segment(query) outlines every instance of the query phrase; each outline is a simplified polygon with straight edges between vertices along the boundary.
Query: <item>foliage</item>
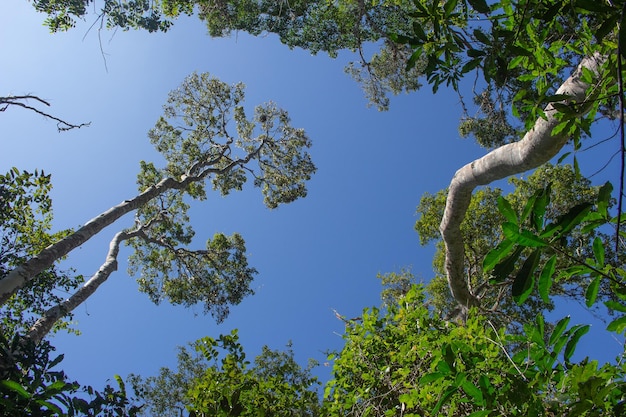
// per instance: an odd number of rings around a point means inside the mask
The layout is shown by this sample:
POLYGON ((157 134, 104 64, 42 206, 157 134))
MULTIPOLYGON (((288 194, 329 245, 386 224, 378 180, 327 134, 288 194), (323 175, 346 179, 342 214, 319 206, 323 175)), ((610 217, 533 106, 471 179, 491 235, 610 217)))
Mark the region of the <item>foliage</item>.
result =
POLYGON ((156 303, 167 298, 171 303, 189 306, 200 303, 220 321, 228 315, 230 305, 235 305, 252 292, 249 286, 257 270, 248 266, 244 239, 236 233, 229 237, 219 232, 207 241, 205 250, 191 250, 184 247, 191 243, 195 233, 189 223, 189 199, 206 200, 205 178, 210 179, 214 190, 226 195, 235 190, 241 190, 249 177, 253 178, 255 186, 261 188, 266 206, 273 208, 306 196, 305 182, 311 178, 315 168, 307 151, 311 144, 303 129, 293 128, 287 113, 272 103, 257 106, 252 119, 247 119, 243 106, 244 86, 240 83, 231 86, 205 73, 189 75, 179 88, 170 93, 163 115, 149 133, 150 140, 168 163, 163 169, 157 169, 152 163, 142 162, 138 182, 141 193, 169 178, 179 179, 189 184, 182 189, 174 188, 143 204, 136 213, 136 234, 128 243, 136 250, 130 259, 130 274, 140 273, 139 286, 156 303))
MULTIPOLYGON (((51 176, 37 170, 31 173, 14 168, 0 177, 0 278, 27 258, 36 255, 40 250, 69 233, 69 231, 51 233, 52 209, 52 201, 49 194, 52 187, 51 176)), ((0 309, 1 325, 3 331, 11 333, 27 331, 38 315, 62 300, 52 289, 67 292, 74 290, 83 280, 82 276, 75 276, 72 271, 60 271, 55 267, 51 267, 41 273, 32 281, 9 299, 0 309)), ((71 314, 66 320, 57 322, 56 329, 69 329, 71 314)))
MULTIPOLYGON (((513 178, 509 181, 515 189, 504 197, 502 190, 487 187, 476 192, 473 196, 461 229, 466 247, 466 273, 470 280, 470 284, 481 298, 481 305, 485 312, 489 310, 490 318, 497 323, 523 323, 534 318, 537 313, 553 305, 548 297, 531 296, 526 303, 519 305, 510 298, 510 285, 514 280, 513 269, 497 268, 499 280, 493 281, 490 270, 483 270, 487 255, 500 244, 503 235, 500 226, 509 219, 498 209, 506 198, 513 211, 522 212, 526 204, 549 186, 548 191, 541 201, 545 203, 543 218, 547 221, 554 221, 566 214, 571 207, 594 202, 598 198, 599 187, 595 187, 585 178, 578 176, 570 165, 554 165, 547 164, 537 170, 526 178, 513 178)), ((428 285, 432 305, 444 315, 449 315, 454 304, 445 280, 444 252, 438 228, 445 204, 446 192, 440 191, 436 195, 424 194, 417 209, 420 216, 415 225, 422 246, 435 240, 437 247, 433 262, 435 276, 428 285)), ((579 226, 569 232, 566 245, 570 253, 579 253, 583 258, 592 254, 592 240, 597 237, 608 247, 610 242, 610 237, 598 231, 584 237, 579 226)), ((583 296, 588 277, 575 274, 565 281, 561 281, 552 288, 551 294, 577 299, 583 296)), ((576 263, 562 252, 555 256, 554 268, 563 269, 572 267, 576 263)), ((605 301, 613 296, 607 285, 603 285, 600 294, 605 301)), ((523 259, 533 251, 530 249, 517 253, 518 259, 523 259)), ((549 256, 543 256, 542 262, 548 261, 549 256)))
POLYGON ((387 306, 395 304, 409 292, 415 282, 415 278, 409 269, 403 269, 398 273, 393 272, 385 274, 378 274, 377 278, 381 280, 381 285, 383 288, 381 292, 381 298, 383 306, 387 306))
POLYGON ((178 368, 175 372, 166 368, 161 369, 159 376, 143 379, 137 376, 131 376, 133 388, 140 399, 146 402, 150 415, 161 416, 179 414, 186 408, 191 416, 309 416, 320 415, 320 404, 314 387, 319 384, 316 378, 311 375, 312 364, 303 369, 296 362, 290 346, 288 350, 283 352, 272 350, 265 346, 255 360, 253 366, 247 361, 235 329, 230 335, 223 335, 216 339, 205 337, 191 344, 196 352, 196 357, 185 348, 180 349, 178 357, 178 368))
POLYGON ((0 362, 2 363, 0 377, 0 415, 8 417, 27 416, 74 416, 131 417, 136 415, 137 407, 132 406, 127 398, 123 381, 116 375, 119 390, 107 385, 101 393, 88 386, 81 387, 77 382, 71 382, 63 371, 54 370, 63 359, 63 354, 50 359, 50 355, 55 349, 47 341, 37 344, 32 343, 24 344, 23 339, 17 335, 9 339, 0 334, 0 362))
POLYGON ((357 416, 433 416, 564 415, 618 415, 623 409, 624 378, 626 370, 623 364, 598 366, 598 362, 585 360, 575 364, 571 360, 577 344, 589 327, 577 325, 568 328, 569 317, 559 321, 552 331, 548 330, 540 314, 535 321, 525 325, 523 334, 510 336, 472 309, 464 325, 444 320, 425 306, 426 297, 423 288, 415 286, 396 305, 388 306, 384 312, 375 308, 365 309, 361 323, 353 323, 346 327, 345 346, 334 356, 333 379, 328 384, 325 394, 328 415, 357 416), (512 352, 512 346, 519 346, 512 352))

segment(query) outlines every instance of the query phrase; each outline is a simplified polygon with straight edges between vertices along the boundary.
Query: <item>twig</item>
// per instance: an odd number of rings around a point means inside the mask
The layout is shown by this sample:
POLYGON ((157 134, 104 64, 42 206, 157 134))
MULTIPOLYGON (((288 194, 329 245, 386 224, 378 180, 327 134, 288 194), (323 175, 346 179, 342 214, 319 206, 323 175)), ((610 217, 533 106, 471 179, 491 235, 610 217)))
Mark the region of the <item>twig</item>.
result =
POLYGON ((22 96, 12 96, 0 97, 0 112, 4 112, 9 106, 18 106, 32 111, 45 117, 46 118, 51 119, 57 122, 57 128, 59 132, 71 130, 71 129, 89 126, 91 122, 78 124, 70 123, 66 121, 25 103, 27 100, 34 100, 46 106, 50 107, 50 104, 46 101, 34 95, 24 95, 22 96))

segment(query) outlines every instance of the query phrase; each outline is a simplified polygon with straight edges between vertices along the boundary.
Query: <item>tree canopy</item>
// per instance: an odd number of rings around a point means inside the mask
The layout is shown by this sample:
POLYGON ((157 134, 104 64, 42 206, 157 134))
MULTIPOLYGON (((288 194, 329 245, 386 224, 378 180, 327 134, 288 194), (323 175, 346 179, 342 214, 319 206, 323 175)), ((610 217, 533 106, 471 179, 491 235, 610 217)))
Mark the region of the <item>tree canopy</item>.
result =
MULTIPOLYGON (((317 380, 294 362, 293 353, 264 350, 251 368, 235 334, 197 341, 198 358, 181 349, 178 371, 164 369, 157 378, 132 378, 137 396, 158 414, 186 409, 189 415, 438 415, 479 417, 497 415, 623 415, 625 400, 623 357, 601 366, 595 359, 574 360, 577 344, 590 328, 564 317, 549 324, 542 314, 553 307, 556 297, 572 297, 589 308, 606 307, 610 314, 606 331, 623 336, 626 328, 623 210, 624 155, 623 52, 625 1, 486 0, 274 1, 162 0, 125 2, 102 0, 93 10, 91 0, 33 1, 34 8, 47 14, 46 23, 52 31, 67 30, 95 9, 94 17, 110 28, 167 31, 181 14, 195 15, 206 24, 210 36, 223 37, 242 30, 255 36, 270 33, 288 46, 333 56, 346 49, 358 52, 359 59, 346 69, 364 87, 368 99, 382 110, 389 109, 388 93, 417 90, 424 82, 436 93, 446 87, 458 93, 462 112, 459 134, 473 138, 489 152, 457 170, 447 190, 421 198, 416 226, 423 244, 436 240, 435 277, 425 288, 412 285, 409 271, 383 276, 382 308, 365 309, 361 317, 345 320, 344 348, 330 355, 334 372, 321 401, 310 388, 317 380), (610 182, 595 187, 581 175, 577 153, 585 141, 592 140, 592 127, 603 120, 619 120, 621 166, 616 193, 610 182), (527 179, 512 178, 510 194, 491 188, 474 189, 537 168, 527 179), (548 165, 569 142, 573 152, 561 156, 555 165, 548 165)), ((188 215, 191 201, 207 199, 206 182, 223 195, 242 189, 249 178, 260 188, 269 209, 307 195, 305 184, 316 170, 307 151, 311 144, 304 130, 291 127, 288 114, 272 103, 258 106, 250 119, 243 108, 243 85, 228 85, 206 74, 192 74, 171 94, 149 138, 166 161, 164 168, 143 160, 138 178, 139 194, 101 214, 78 229, 49 235, 48 177, 13 171, 3 178, 2 201, 15 200, 22 213, 4 203, 3 232, 12 243, 2 252, 0 300, 7 315, 5 322, 19 332, 24 311, 41 316, 28 326, 26 342, 40 342, 52 327, 88 297, 116 269, 119 245, 126 241, 134 250, 129 263, 141 289, 157 304, 163 300, 188 306, 200 304, 219 321, 248 294, 256 270, 248 265, 243 237, 218 233, 200 250, 189 249, 195 234, 188 215), (45 284, 77 287, 75 280, 54 269, 57 261, 130 211, 135 213, 135 225, 114 235, 105 264, 73 295, 63 302, 48 295, 45 284), (23 295, 28 286, 43 282, 44 295, 23 295)), ((5 387, 15 396, 24 383, 16 373, 5 387)))

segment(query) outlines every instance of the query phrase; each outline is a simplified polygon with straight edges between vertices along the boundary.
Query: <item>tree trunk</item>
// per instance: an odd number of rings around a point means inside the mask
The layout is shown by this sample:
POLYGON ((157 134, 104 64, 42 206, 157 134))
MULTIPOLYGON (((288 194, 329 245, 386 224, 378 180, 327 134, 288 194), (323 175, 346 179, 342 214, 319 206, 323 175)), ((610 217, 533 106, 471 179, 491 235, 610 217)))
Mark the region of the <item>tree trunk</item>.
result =
POLYGON ((51 266, 74 249, 87 241, 108 226, 124 215, 139 208, 152 199, 170 189, 180 189, 187 185, 187 181, 177 181, 171 178, 166 178, 132 199, 124 201, 92 219, 80 228, 66 237, 42 250, 38 255, 10 271, 5 277, 0 280, 0 305, 4 304, 10 296, 40 273, 51 266))
MULTIPOLYGON (((446 249, 445 268, 450 289, 454 298, 464 307, 477 306, 479 301, 470 288, 464 272, 464 244, 460 228, 470 201, 474 188, 535 168, 548 161, 558 153, 569 139, 567 134, 552 135, 552 130, 560 123, 556 116, 557 111, 551 103, 545 109, 545 118, 539 118, 531 130, 526 133, 522 140, 497 148, 486 155, 464 166, 455 173, 450 185, 443 217, 440 226, 440 230, 446 249)), ((606 58, 597 54, 592 57, 584 59, 573 74, 561 86, 555 94, 564 94, 572 97, 572 101, 580 103, 586 99, 586 93, 589 85, 581 80, 582 68, 587 68, 597 75, 606 58)))
POLYGON ((117 258, 119 251, 120 243, 133 237, 138 233, 122 231, 116 234, 110 243, 108 253, 105 261, 96 273, 75 293, 70 297, 57 305, 47 310, 35 323, 30 329, 25 338, 30 340, 37 344, 47 335, 58 320, 64 317, 85 301, 89 297, 94 293, 101 284, 105 282, 112 273, 117 270, 118 265, 117 258))

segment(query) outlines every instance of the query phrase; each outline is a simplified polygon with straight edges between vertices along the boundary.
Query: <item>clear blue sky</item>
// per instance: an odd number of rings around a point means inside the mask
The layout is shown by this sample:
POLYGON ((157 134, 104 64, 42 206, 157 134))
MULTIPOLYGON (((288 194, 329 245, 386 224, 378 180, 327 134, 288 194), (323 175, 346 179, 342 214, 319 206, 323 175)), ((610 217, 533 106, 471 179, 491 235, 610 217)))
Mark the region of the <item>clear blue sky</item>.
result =
MULTIPOLYGON (((390 113, 368 108, 359 86, 342 71, 351 54, 343 53, 335 60, 284 47, 273 36, 253 38, 240 34, 228 39, 211 39, 197 18, 182 19, 166 34, 115 31, 98 31, 86 22, 67 33, 51 35, 42 25, 43 19, 26 0, 11 0, 0 3, 0 95, 35 94, 51 102, 50 112, 75 123, 91 121, 90 127, 59 134, 54 123, 24 110, 12 107, 0 115, 1 148, 0 171, 15 166, 26 170, 42 169, 52 174, 56 229, 75 227, 136 193, 135 179, 140 160, 161 161, 145 136, 160 114, 166 95, 192 71, 209 72, 228 83, 243 81, 247 86, 246 102, 249 109, 270 99, 289 112, 294 126, 305 128, 313 142, 312 154, 319 171, 309 185, 309 197, 273 211, 264 208, 259 190, 251 188, 225 198, 215 195, 193 208, 192 217, 199 241, 218 232, 241 232, 247 243, 250 264, 260 271, 253 285, 257 293, 232 310, 230 317, 220 326, 198 309, 151 304, 126 271, 127 249, 120 254, 120 269, 75 313, 82 336, 58 334, 52 342, 66 357, 62 365, 71 378, 98 387, 116 374, 154 375, 161 366, 175 366, 175 347, 205 336, 217 336, 237 327, 249 357, 256 355, 264 344, 281 349, 290 339, 302 364, 310 357, 324 363, 326 350, 341 348, 343 324, 334 317, 332 309, 354 317, 365 307, 379 304, 380 285, 375 275, 410 266, 418 279, 428 280, 432 275, 432 248, 421 248, 413 228, 416 206, 422 194, 446 188, 455 170, 485 152, 457 135, 457 122, 461 111, 456 94, 444 91, 433 97, 429 88, 393 99, 390 113)), ((98 237, 71 253, 66 263, 88 277, 103 263, 109 241, 117 231, 133 224, 128 217, 107 228, 98 237)), ((594 346, 595 336, 587 336, 585 347, 596 356, 612 356, 621 350, 618 342, 611 339, 594 346)), ((584 173, 592 173, 606 161, 611 150, 603 149, 583 167, 584 173)), ((590 322, 591 316, 583 313, 572 322, 590 322)), ((322 366, 316 372, 326 380, 330 369, 322 366)))

